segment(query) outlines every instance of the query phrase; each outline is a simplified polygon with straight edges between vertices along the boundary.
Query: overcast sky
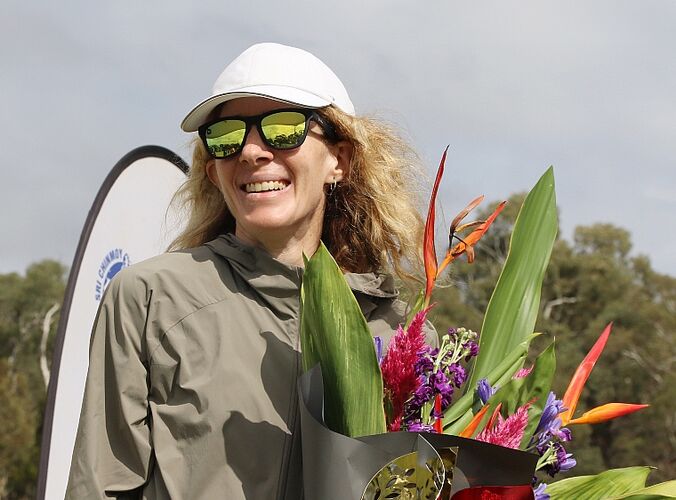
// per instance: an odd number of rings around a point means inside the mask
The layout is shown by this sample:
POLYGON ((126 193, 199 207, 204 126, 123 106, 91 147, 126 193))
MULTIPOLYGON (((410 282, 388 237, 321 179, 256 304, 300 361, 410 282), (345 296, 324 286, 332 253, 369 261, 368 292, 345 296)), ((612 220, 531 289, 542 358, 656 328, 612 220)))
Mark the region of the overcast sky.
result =
POLYGON ((550 163, 554 165, 563 236, 569 239, 576 225, 607 221, 631 230, 635 253, 648 254, 655 269, 676 276, 676 233, 670 225, 676 213, 676 2, 668 0, 485 1, 476 2, 441 0, 406 2, 392 0, 292 1, 133 1, 96 2, 80 0, 61 2, 4 0, 0 20, 0 149, 3 176, 0 185, 1 234, 0 272, 23 271, 30 262, 52 257, 70 265, 88 209, 103 179, 116 162, 130 150, 149 143, 168 147, 187 159, 189 136, 178 129, 183 115, 208 94, 214 79, 228 62, 249 45, 262 41, 276 41, 305 48, 323 59, 343 80, 359 113, 375 113, 397 123, 429 165, 430 176, 446 143, 452 145, 441 198, 445 213, 454 213, 478 193, 492 200, 530 188, 550 163))

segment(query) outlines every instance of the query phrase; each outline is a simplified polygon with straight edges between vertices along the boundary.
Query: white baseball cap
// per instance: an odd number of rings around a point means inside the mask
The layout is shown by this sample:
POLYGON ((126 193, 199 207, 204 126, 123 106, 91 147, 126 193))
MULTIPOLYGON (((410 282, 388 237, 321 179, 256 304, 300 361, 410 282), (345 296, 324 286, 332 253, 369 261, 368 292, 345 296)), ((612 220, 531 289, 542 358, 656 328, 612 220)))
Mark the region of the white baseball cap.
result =
POLYGON ((243 52, 224 69, 214 84, 212 95, 193 108, 182 121, 181 128, 187 132, 194 132, 208 119, 210 114, 218 105, 233 99, 252 96, 259 96, 308 108, 321 108, 332 104, 348 114, 355 115, 354 107, 343 84, 333 71, 314 55, 301 49, 275 43, 260 43, 250 47, 243 52))

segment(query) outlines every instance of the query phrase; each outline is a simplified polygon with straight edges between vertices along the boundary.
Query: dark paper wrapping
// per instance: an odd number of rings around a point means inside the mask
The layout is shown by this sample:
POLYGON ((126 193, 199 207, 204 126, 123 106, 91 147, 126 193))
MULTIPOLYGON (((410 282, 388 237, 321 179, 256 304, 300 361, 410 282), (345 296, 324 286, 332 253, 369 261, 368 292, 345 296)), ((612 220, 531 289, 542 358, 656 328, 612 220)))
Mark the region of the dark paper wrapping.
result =
POLYGON ((403 456, 416 452, 418 467, 423 468, 427 465, 426 474, 434 476, 442 459, 446 458, 446 474, 452 477, 452 486, 447 482, 442 496, 424 496, 420 498, 448 498, 462 489, 478 486, 499 486, 530 485, 538 457, 529 453, 450 435, 429 433, 398 432, 352 438, 336 433, 325 426, 323 415, 323 379, 318 365, 299 378, 299 402, 300 408, 305 500, 361 500, 372 479, 387 465, 403 456))

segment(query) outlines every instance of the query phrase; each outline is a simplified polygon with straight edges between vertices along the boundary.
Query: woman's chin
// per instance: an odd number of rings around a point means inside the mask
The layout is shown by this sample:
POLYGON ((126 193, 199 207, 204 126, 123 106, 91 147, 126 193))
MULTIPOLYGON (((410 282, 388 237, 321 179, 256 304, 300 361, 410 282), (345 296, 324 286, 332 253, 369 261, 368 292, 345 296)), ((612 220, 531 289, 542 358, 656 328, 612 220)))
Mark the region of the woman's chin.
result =
POLYGON ((267 237, 274 233, 278 233, 282 234, 287 232, 293 228, 295 224, 291 218, 279 213, 279 210, 260 210, 243 218, 238 219, 238 229, 242 229, 252 236, 258 239, 267 237))

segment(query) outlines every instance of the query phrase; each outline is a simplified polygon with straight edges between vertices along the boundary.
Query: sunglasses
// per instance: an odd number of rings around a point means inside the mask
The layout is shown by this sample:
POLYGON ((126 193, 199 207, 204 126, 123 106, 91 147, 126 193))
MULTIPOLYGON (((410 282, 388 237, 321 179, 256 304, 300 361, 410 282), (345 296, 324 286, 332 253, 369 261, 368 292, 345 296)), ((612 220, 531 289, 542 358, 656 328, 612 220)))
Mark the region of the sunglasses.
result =
POLYGON ((240 152, 253 125, 257 127, 260 136, 266 145, 279 150, 288 150, 296 148, 302 145, 309 131, 309 122, 312 120, 321 126, 327 138, 333 141, 337 140, 337 135, 333 126, 314 110, 308 109, 283 109, 268 112, 260 115, 245 117, 239 116, 218 118, 199 127, 198 132, 210 156, 217 159, 227 158, 240 152))

